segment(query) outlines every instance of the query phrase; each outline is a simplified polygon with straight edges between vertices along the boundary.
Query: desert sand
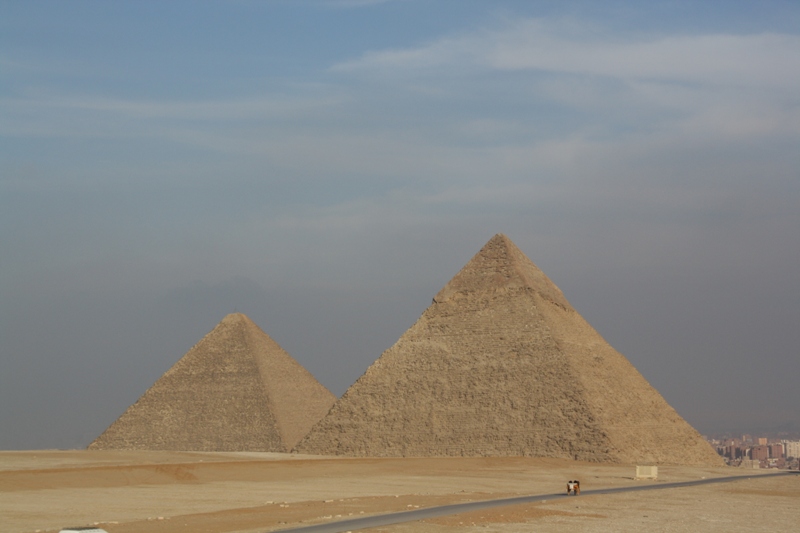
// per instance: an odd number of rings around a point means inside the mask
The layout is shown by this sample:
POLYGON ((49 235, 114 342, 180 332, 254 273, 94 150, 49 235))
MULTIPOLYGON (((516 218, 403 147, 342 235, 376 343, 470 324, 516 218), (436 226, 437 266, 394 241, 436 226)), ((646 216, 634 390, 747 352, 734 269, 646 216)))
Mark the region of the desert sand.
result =
POLYGON ((726 532, 795 531, 800 523, 800 476, 771 477, 764 471, 724 467, 659 467, 658 481, 634 480, 634 465, 614 465, 541 458, 337 458, 256 452, 168 452, 164 451, 78 450, 0 452, 0 530, 6 533, 58 531, 61 527, 97 524, 111 533, 244 533, 265 532, 350 518, 460 502, 562 492, 568 479, 580 479, 583 490, 741 475, 743 479, 724 484, 609 495, 560 496, 542 503, 524 504, 366 530, 374 532, 509 532, 714 531, 726 532))

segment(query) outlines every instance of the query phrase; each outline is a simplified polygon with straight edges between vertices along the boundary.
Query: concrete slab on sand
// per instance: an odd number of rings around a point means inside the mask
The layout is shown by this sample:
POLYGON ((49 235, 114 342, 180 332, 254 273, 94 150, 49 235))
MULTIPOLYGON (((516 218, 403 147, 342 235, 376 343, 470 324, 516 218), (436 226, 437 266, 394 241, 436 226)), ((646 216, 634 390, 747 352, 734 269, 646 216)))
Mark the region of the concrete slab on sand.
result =
POLYGON ((567 479, 580 479, 584 490, 642 484, 674 482, 741 474, 743 479, 728 484, 635 493, 557 498, 543 503, 512 506, 375 529, 384 532, 435 532, 474 531, 515 532, 569 530, 591 532, 646 530, 651 531, 790 531, 800 520, 800 476, 771 478, 758 471, 728 468, 659 467, 659 481, 634 481, 635 465, 612 465, 537 458, 328 458, 284 454, 120 451, 32 451, 28 452, 0 452, 0 520, 6 533, 56 532, 67 526, 96 525, 112 533, 256 533, 368 515, 462 502, 535 494, 562 492, 567 479))

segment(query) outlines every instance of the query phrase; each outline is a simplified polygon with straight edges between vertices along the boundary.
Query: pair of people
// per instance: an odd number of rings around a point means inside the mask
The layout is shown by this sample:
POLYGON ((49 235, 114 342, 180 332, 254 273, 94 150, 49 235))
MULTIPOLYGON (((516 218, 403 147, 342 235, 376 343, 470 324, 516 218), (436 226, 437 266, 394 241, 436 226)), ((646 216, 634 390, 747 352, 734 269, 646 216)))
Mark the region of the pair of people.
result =
POLYGON ((567 494, 576 496, 580 494, 580 482, 577 480, 570 480, 567 484, 567 494))

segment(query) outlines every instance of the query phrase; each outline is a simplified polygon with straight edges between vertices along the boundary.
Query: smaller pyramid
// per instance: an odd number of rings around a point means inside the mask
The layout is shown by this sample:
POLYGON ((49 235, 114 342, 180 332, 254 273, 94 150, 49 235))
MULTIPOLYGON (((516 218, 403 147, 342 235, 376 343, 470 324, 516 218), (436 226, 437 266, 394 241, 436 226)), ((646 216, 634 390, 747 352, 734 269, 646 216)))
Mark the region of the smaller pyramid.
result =
POLYGON ((288 452, 329 409, 336 398, 306 370, 244 314, 236 313, 227 316, 160 378, 104 432, 89 445, 89 449, 126 449, 212 451, 257 451, 288 452))

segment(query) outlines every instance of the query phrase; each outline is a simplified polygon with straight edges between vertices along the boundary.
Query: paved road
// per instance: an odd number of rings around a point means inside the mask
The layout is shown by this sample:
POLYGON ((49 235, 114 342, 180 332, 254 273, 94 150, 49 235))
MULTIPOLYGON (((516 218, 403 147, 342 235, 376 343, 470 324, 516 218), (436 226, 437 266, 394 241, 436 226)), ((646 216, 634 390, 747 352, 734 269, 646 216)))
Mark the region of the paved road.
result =
MULTIPOLYGON (((467 512, 488 508, 525 503, 537 502, 567 497, 564 492, 553 494, 535 495, 448 505, 345 520, 276 531, 272 533, 338 533, 426 519, 467 512)), ((665 489, 727 482, 752 478, 747 476, 728 476, 730 477, 709 478, 686 482, 663 483, 591 490, 582 490, 580 496, 619 493, 624 492, 665 489)), ((758 477, 771 476, 799 475, 797 471, 785 471, 772 474, 759 474, 758 477)))

